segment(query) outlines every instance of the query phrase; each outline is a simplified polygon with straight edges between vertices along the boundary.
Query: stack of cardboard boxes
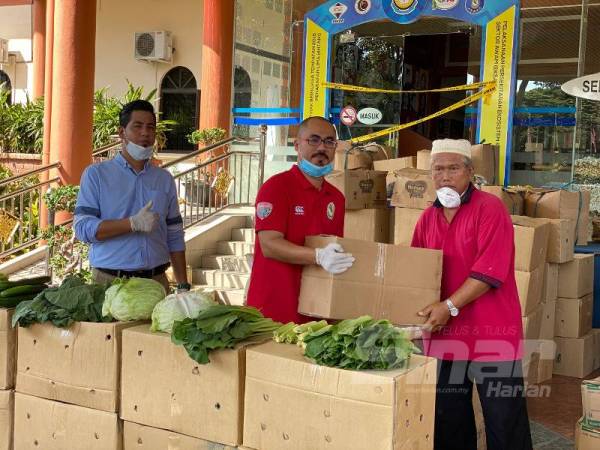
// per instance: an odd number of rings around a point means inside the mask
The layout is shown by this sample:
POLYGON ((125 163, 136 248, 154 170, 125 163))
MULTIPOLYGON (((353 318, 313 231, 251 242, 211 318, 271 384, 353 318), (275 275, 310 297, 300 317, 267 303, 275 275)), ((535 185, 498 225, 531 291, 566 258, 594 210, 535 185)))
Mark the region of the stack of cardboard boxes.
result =
POLYGON ((526 340, 524 362, 529 383, 541 383, 551 378, 552 373, 582 378, 600 366, 600 343, 598 339, 598 331, 592 330, 592 318, 594 263, 593 255, 574 254, 574 245, 587 243, 587 233, 590 193, 570 192, 559 190, 534 190, 522 191, 507 189, 496 186, 486 186, 481 189, 500 197, 509 212, 514 213, 521 208, 526 216, 514 216, 516 257, 515 262, 516 276, 524 319, 523 323, 526 340), (534 229, 548 228, 547 239, 538 231, 536 240, 534 229), (535 262, 522 258, 526 253, 536 257, 535 262))
POLYGON ((600 446, 600 377, 598 378, 584 381, 581 386, 582 394, 583 416, 576 426, 575 438, 577 450, 597 450, 600 446))
POLYGON ((12 449, 13 416, 14 405, 14 393, 16 354, 16 332, 11 326, 12 314, 12 310, 2 308, 0 311, 0 450, 8 450, 12 449))
POLYGON ((73 442, 78 442, 79 448, 103 450, 120 450, 122 445, 122 427, 118 416, 119 402, 121 348, 122 330, 136 323, 94 323, 78 322, 66 329, 57 328, 52 323, 38 324, 18 329, 17 369, 14 420, 14 446, 18 449, 35 449, 62 450, 73 447, 73 442))

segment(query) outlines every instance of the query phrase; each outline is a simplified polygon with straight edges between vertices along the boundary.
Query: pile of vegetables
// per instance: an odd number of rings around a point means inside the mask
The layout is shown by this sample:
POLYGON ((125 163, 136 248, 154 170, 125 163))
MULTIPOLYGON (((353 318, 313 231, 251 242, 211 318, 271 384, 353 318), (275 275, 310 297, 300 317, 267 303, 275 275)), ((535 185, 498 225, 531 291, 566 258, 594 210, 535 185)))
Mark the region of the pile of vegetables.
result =
POLYGON ((5 308, 13 308, 23 301, 31 300, 39 293, 48 287, 47 284, 51 278, 46 276, 23 279, 16 281, 9 281, 5 274, 0 273, 0 307, 5 308))
POLYGON ((209 353, 214 350, 232 348, 241 341, 254 340, 259 341, 273 336, 273 332, 283 325, 265 317, 256 309, 251 307, 232 306, 218 304, 202 310, 195 319, 189 318, 174 323, 171 338, 173 343, 177 345, 183 345, 190 357, 197 362, 201 364, 209 363, 209 353))
POLYGON ((197 318, 201 311, 209 307, 217 304, 214 291, 196 290, 177 294, 171 294, 157 304, 152 313, 152 320, 151 331, 159 331, 171 333, 174 322, 181 321, 187 318, 197 318))
POLYGON ((304 348, 304 355, 320 365, 355 370, 390 370, 404 367, 412 354, 420 352, 418 348, 413 344, 407 332, 394 326, 388 320, 375 320, 368 316, 363 316, 356 319, 342 321, 333 325, 328 325, 325 321, 311 322, 301 325, 287 324, 275 331, 274 338, 275 342, 290 343, 295 343, 304 348))
POLYGON ((59 287, 48 288, 37 294, 33 300, 23 301, 17 305, 12 321, 13 326, 20 325, 26 327, 34 323, 50 322, 59 327, 66 328, 76 321, 101 322, 111 322, 110 318, 102 317, 102 307, 107 286, 94 284, 86 284, 84 280, 76 276, 71 276, 66 278, 59 287))
POLYGON ((165 298, 166 294, 165 290, 162 284, 152 279, 139 278, 135 278, 124 279, 116 278, 112 283, 111 287, 106 291, 105 300, 102 309, 102 315, 106 317, 120 321, 146 320, 150 319, 154 308, 159 302, 165 298))

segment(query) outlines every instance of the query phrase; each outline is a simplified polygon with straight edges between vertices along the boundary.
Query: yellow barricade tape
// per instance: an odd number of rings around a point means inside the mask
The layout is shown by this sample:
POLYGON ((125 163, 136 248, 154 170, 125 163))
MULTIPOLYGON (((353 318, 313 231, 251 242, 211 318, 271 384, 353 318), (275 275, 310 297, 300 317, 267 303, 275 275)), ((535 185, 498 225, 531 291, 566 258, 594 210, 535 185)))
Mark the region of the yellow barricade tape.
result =
POLYGON ((351 139, 350 143, 360 143, 378 138, 419 124, 441 116, 449 112, 456 110, 473 103, 484 97, 488 97, 496 90, 496 86, 495 82, 487 82, 485 88, 481 91, 462 100, 433 114, 409 123, 399 125, 366 135, 351 139))
POLYGON ((465 91, 478 89, 487 87, 493 84, 495 85, 495 81, 481 82, 457 86, 436 89, 428 90, 392 90, 349 85, 339 83, 327 82, 323 82, 322 86, 326 88, 350 91, 372 93, 404 94, 438 93, 443 92, 465 91))

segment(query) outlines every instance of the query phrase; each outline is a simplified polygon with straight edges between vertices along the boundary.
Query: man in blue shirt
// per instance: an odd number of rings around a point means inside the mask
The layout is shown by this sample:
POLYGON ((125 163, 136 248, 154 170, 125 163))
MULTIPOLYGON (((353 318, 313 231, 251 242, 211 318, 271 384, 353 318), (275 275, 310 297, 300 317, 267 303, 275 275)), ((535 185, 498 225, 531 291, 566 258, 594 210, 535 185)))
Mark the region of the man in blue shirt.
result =
POLYGON ((171 263, 179 290, 189 290, 190 286, 187 280, 183 224, 178 205, 178 198, 173 177, 168 171, 155 167, 151 163, 156 133, 156 118, 153 107, 148 101, 138 100, 125 105, 120 114, 119 135, 123 144, 121 151, 114 159, 89 166, 83 173, 75 211, 74 226, 77 238, 91 245, 89 260, 93 270, 94 282, 108 282, 117 277, 137 277, 152 278, 161 282, 169 292, 169 285, 165 272, 171 263))

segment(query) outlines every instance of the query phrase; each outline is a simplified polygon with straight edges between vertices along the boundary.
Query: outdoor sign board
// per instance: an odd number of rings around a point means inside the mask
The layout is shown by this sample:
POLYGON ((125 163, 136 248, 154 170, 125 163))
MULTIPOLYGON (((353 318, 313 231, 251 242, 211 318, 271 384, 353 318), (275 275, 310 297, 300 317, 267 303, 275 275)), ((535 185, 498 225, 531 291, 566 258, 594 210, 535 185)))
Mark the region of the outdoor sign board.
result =
POLYGON ((519 0, 329 0, 305 14, 303 84, 301 112, 303 118, 314 116, 328 117, 330 97, 328 88, 322 84, 332 80, 330 63, 334 36, 362 24, 387 19, 402 25, 413 23, 426 16, 442 17, 474 24, 481 26, 483 31, 481 81, 496 81, 496 89, 489 99, 479 102, 479 127, 477 135, 477 141, 500 146, 499 180, 503 182, 510 169, 510 154, 508 150, 511 146, 514 98, 516 86, 516 62, 518 43, 519 0))

